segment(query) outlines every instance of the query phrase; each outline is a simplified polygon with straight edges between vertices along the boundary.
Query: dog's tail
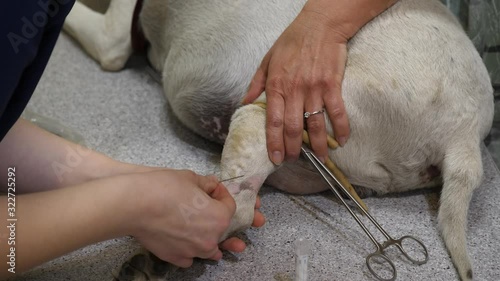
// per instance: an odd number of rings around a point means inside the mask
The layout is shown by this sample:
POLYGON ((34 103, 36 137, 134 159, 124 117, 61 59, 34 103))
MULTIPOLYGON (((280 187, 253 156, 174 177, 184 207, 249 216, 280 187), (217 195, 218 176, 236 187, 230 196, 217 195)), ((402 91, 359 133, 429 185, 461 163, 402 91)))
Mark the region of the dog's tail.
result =
POLYGON ((472 280, 473 276, 471 263, 467 251, 466 233, 467 223, 467 217, 469 206, 473 191, 480 185, 482 178, 483 171, 480 148, 479 136, 475 139, 467 138, 458 140, 452 143, 446 150, 442 171, 443 181, 443 187, 440 199, 440 205, 438 219, 443 238, 451 256, 452 260, 455 265, 462 280, 467 281, 472 280))

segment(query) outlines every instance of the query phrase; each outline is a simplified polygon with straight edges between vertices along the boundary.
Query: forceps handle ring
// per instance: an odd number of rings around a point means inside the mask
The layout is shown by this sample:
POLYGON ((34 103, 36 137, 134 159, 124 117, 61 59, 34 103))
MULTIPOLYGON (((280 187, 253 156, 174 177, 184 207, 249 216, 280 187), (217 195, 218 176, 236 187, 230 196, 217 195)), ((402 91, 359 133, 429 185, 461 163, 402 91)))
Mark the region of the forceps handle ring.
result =
POLYGON ((393 239, 377 221, 359 204, 339 181, 324 165, 314 154, 311 150, 303 146, 301 149, 305 156, 320 174, 329 187, 346 208, 351 215, 377 248, 377 251, 367 256, 366 260, 369 270, 377 279, 387 281, 395 280, 397 274, 396 269, 392 261, 384 254, 384 250, 391 245, 396 245, 406 258, 407 258, 412 262, 416 264, 425 264, 428 260, 428 251, 424 244, 419 240, 411 236, 405 236, 397 240, 393 239), (349 199, 351 199, 358 208, 375 226, 385 237, 388 240, 382 244, 377 241, 373 235, 359 218, 353 211, 342 197, 338 190, 332 184, 329 179, 329 178, 334 180, 337 185, 349 199), (375 257, 380 257, 389 263, 392 269, 393 277, 389 279, 381 278, 372 268, 369 261, 375 257), (422 261, 412 258, 405 250, 402 243, 405 239, 414 241, 418 243, 424 251, 425 255, 425 259, 422 261))
POLYGON ((369 270, 376 279, 383 281, 392 281, 396 280, 397 274, 396 268, 394 264, 382 251, 378 250, 377 251, 373 253, 368 255, 366 258, 366 264, 369 270), (392 270, 392 277, 388 278, 384 278, 380 276, 377 273, 372 267, 370 261, 377 257, 382 258, 386 262, 389 264, 392 270))

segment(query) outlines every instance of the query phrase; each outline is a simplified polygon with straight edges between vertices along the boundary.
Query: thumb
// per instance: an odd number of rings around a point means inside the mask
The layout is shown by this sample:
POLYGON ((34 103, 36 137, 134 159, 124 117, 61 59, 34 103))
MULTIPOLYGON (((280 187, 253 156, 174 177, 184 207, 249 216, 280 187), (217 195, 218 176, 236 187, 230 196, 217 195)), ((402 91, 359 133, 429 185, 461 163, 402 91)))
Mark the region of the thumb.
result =
POLYGON ((222 183, 218 183, 218 184, 214 190, 209 194, 212 198, 218 201, 227 207, 231 215, 231 217, 233 216, 236 210, 236 204, 233 198, 233 197, 222 183))
POLYGON ((210 196, 212 194, 217 187, 219 183, 219 181, 215 175, 211 175, 207 176, 197 175, 197 186, 210 196))
POLYGON ((266 82, 267 78, 267 73, 271 55, 270 56, 270 51, 263 59, 252 80, 248 89, 246 96, 242 99, 242 104, 246 105, 252 102, 260 96, 265 89, 266 82))

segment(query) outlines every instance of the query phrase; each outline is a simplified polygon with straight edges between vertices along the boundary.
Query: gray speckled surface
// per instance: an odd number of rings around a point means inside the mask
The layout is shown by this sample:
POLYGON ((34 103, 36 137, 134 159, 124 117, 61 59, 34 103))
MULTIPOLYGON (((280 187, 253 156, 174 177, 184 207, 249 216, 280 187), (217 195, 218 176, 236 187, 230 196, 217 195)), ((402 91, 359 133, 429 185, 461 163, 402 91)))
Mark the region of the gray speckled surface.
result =
MULTIPOLYGON (((60 121, 82 135, 89 146, 120 160, 143 164, 168 166, 176 168, 188 168, 204 174, 217 173, 221 147, 208 142, 188 131, 171 116, 160 86, 147 74, 143 63, 129 65, 127 69, 118 73, 103 73, 97 64, 88 57, 66 36, 62 34, 46 72, 29 106, 29 110, 60 121)), ((175 271, 168 280, 294 280, 294 254, 293 241, 303 236, 313 242, 314 253, 310 258, 310 280, 373 280, 364 263, 365 256, 373 250, 371 243, 340 204, 328 193, 302 197, 290 195, 265 187, 261 190, 262 210, 267 219, 266 225, 259 229, 251 229, 242 234, 249 244, 247 250, 240 254, 225 253, 223 260, 219 262, 197 261, 191 269, 175 271)), ((407 234, 415 235, 423 240, 430 252, 430 262, 421 266, 413 266, 395 257, 399 280, 459 280, 437 231, 438 189, 417 192, 365 200, 373 215, 396 237, 407 234)), ((500 208, 497 203, 500 196, 500 174, 488 152, 482 150, 486 177, 481 187, 473 196, 469 215, 468 242, 474 265, 476 280, 500 280, 500 225, 500 208)), ((112 270, 121 265, 138 246, 129 237, 104 242, 82 249, 41 266, 14 279, 18 281, 39 280, 110 280, 112 270)))

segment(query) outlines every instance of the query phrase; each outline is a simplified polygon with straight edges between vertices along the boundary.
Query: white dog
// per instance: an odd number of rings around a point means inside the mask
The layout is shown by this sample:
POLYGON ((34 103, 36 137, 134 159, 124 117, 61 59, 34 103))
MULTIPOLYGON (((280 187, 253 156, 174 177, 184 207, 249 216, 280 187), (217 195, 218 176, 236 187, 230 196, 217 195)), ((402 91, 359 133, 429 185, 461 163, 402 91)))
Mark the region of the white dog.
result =
MULTIPOLYGON (((348 58, 342 92, 351 127, 351 136, 345 147, 330 152, 330 156, 353 184, 370 189, 377 194, 406 191, 443 183, 438 218, 443 238, 461 278, 465 280, 472 280, 472 268, 466 247, 466 221, 471 193, 480 185, 483 172, 479 145, 490 129, 493 116, 493 92, 487 71, 474 47, 453 15, 436 0, 401 0, 362 28, 348 43, 348 58)), ((225 143, 222 158, 222 177, 245 176, 227 184, 237 203, 237 211, 228 233, 248 227, 252 220, 256 195, 264 181, 282 190, 298 193, 317 192, 328 188, 305 162, 275 166, 267 157, 265 131, 265 110, 256 105, 238 106, 260 61, 280 34, 296 16, 306 0, 220 0, 208 1, 186 0, 144 0, 140 18, 140 26, 149 42, 148 57, 151 65, 163 74, 163 87, 171 107, 181 122, 194 131, 211 140, 225 143)), ((135 1, 113 0, 105 14, 96 13, 78 2, 67 19, 65 28, 105 70, 120 70, 132 53, 130 29, 135 1)), ((265 93, 259 100, 265 102, 265 93)))

